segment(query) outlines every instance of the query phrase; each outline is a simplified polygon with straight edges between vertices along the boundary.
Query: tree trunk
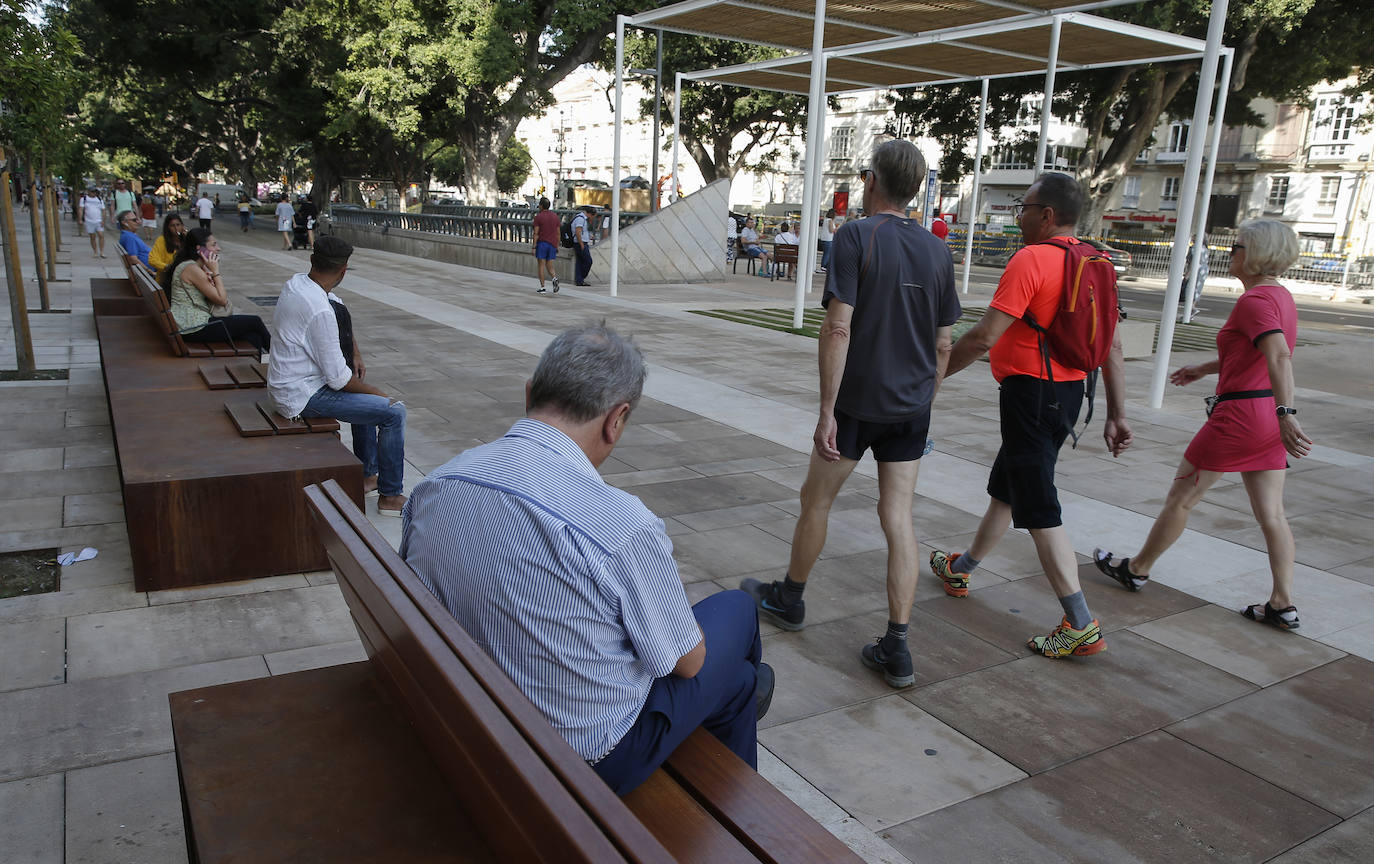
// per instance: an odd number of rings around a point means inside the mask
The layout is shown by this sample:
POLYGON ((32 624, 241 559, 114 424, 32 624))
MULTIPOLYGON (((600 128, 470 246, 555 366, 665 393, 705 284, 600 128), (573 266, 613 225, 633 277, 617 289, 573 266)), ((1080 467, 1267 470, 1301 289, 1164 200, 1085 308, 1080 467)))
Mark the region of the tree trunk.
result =
POLYGON ((318 148, 314 152, 313 165, 313 180, 311 194, 317 206, 323 211, 331 202, 331 196, 334 190, 341 187, 341 178, 332 161, 324 151, 318 148))
POLYGON ((697 165, 703 178, 703 182, 706 186, 720 178, 718 165, 706 151, 701 142, 693 138, 685 138, 688 153, 697 165))
POLYGON ((36 369, 29 325, 21 262, 18 255, 13 206, 13 199, 9 192, 12 174, 6 169, 0 176, 0 185, 5 186, 5 193, 0 201, 0 232, 3 236, 3 255, 9 289, 9 297, 12 325, 14 331, 17 366, 21 373, 31 373, 36 369))
POLYGON ((468 125, 458 131, 458 144, 463 153, 465 180, 469 205, 495 206, 499 198, 499 190, 496 175, 500 152, 514 132, 515 124, 509 117, 494 119, 488 126, 478 129, 468 125))
POLYGON ((30 201, 30 224, 35 257, 34 261, 39 290, 41 311, 48 312, 51 308, 47 275, 45 267, 45 242, 39 216, 39 203, 37 199, 37 187, 32 159, 26 155, 24 160, 26 177, 30 201))

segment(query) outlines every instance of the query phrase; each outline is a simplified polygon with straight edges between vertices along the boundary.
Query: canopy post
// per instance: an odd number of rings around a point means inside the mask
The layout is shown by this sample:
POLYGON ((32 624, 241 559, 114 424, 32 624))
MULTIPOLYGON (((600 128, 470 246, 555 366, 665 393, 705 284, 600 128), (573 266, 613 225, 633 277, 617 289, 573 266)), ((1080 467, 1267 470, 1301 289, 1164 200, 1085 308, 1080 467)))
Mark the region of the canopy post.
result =
POLYGON ((824 126, 826 59, 824 53, 824 35, 826 0, 816 0, 811 57, 812 64, 808 106, 808 127, 804 161, 804 178, 801 223, 798 235, 800 242, 794 295, 793 328, 802 328, 806 293, 811 284, 814 267, 818 225, 815 217, 818 207, 820 180, 819 175, 821 138, 824 126))
MULTIPOLYGON (((1207 157, 1207 166, 1196 223, 1193 248, 1195 252, 1190 282, 1194 296, 1199 296, 1203 287, 1198 280, 1204 263, 1208 260, 1206 241, 1206 226, 1212 188, 1232 69, 1234 51, 1225 48, 1213 124, 1210 133, 1209 153, 1207 157)), ((1190 323, 1193 315, 1193 297, 1184 302, 1183 323, 1190 323)))
POLYGON ((681 112, 681 90, 683 81, 682 72, 675 72, 673 122, 673 132, 671 178, 672 186, 670 192, 672 200, 676 201, 680 196, 679 161, 680 118, 681 112))
POLYGON ((615 88, 612 184, 611 245, 610 280, 609 294, 613 297, 618 296, 618 286, 620 251, 619 245, 621 198, 620 190, 623 112, 624 46, 626 15, 617 15, 616 22, 615 66, 615 88))
MULTIPOLYGON (((1149 394, 1149 405, 1156 409, 1161 408, 1169 370, 1172 341, 1175 329, 1175 312, 1178 303, 1201 166, 1203 147, 1193 146, 1188 150, 1166 288, 1160 320, 1154 369, 1149 394)), ((1203 59, 1191 129, 1205 128, 1211 101, 1211 88, 1205 84, 1216 79, 1218 58, 1221 52, 1221 43, 1229 0, 1213 0, 1207 35, 1207 49, 1203 59)))
POLYGON ((1055 85, 1062 21, 1061 17, 1055 15, 1051 25, 1049 54, 1045 79, 1045 85, 1041 116, 1040 131, 1033 177, 1038 177, 1043 172, 1048 142, 1049 126, 1052 115, 1052 102, 1055 85))
POLYGON ((962 293, 968 295, 969 289, 978 201, 984 149, 984 134, 989 93, 989 79, 983 78, 981 82, 981 94, 979 106, 979 117, 975 151, 972 192, 966 229, 965 252, 963 266, 962 293))

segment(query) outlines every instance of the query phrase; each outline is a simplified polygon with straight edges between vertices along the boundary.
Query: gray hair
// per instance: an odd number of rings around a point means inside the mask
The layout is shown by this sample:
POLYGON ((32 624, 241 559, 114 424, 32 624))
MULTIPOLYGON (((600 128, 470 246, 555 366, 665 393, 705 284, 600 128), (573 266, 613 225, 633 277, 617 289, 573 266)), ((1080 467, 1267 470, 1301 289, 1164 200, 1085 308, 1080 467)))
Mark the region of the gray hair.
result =
POLYGON ((885 199, 894 207, 903 207, 916 195, 926 176, 926 161, 914 144, 903 139, 892 139, 878 146, 873 153, 871 166, 876 174, 875 181, 885 199))
POLYGON ((1242 223, 1237 229, 1238 241, 1245 248, 1245 259, 1241 269, 1251 275, 1279 275, 1293 266, 1300 256, 1300 249, 1297 236, 1289 226, 1272 219, 1253 219, 1242 223))
POLYGON ((133 214, 133 210, 123 210, 116 214, 115 221, 117 227, 125 218, 133 214))
POLYGON ((566 330, 558 335, 543 352, 531 381, 530 409, 552 408, 573 422, 586 422, 601 416, 618 404, 628 402, 633 409, 641 396, 646 370, 641 350, 631 337, 622 337, 603 322, 566 330))

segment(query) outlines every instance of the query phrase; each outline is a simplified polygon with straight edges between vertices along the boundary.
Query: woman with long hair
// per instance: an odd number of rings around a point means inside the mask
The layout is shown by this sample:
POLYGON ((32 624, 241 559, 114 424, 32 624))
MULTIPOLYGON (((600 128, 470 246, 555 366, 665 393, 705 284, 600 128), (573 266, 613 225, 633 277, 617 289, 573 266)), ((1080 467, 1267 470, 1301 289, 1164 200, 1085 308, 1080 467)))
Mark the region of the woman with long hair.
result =
POLYGON ((154 268, 159 279, 174 259, 186 232, 182 219, 175 211, 165 217, 160 235, 154 242, 149 253, 149 264, 154 268))
POLYGON ((183 238, 173 261, 162 273, 159 280, 166 292, 170 308, 183 340, 193 342, 246 341, 261 353, 270 351, 271 336, 264 322, 256 315, 215 314, 228 309, 229 300, 219 266, 220 246, 209 230, 198 228, 188 232, 183 238))
POLYGON ((1179 387, 1216 372, 1219 376, 1215 395, 1208 398, 1208 419, 1185 451, 1165 503, 1139 553, 1122 559, 1100 548, 1093 552, 1097 568, 1132 592, 1146 586, 1153 563, 1181 536, 1193 507, 1202 500, 1204 494, 1226 471, 1240 472, 1254 514, 1265 538, 1272 576, 1272 591, 1267 600, 1239 610, 1247 618, 1287 630, 1298 629, 1299 619, 1292 598, 1295 545, 1282 501, 1288 458, 1298 459, 1308 454, 1313 442, 1302 430, 1296 417, 1292 352, 1296 342, 1297 310, 1291 294, 1277 279, 1299 259, 1299 243, 1292 229, 1276 220, 1258 219, 1242 223, 1231 252, 1230 275, 1239 279, 1245 289, 1217 336, 1218 357, 1206 363, 1181 367, 1170 378, 1179 387))

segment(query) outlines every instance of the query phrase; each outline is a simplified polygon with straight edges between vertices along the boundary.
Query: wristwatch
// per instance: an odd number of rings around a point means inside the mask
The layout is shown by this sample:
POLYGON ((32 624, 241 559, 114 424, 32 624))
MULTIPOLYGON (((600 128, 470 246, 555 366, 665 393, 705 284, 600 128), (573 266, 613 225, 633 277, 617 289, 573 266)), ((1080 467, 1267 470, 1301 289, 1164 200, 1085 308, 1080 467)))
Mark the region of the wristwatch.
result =
POLYGON ((1276 406, 1276 416, 1281 418, 1285 415, 1296 415, 1297 409, 1281 405, 1276 406))

